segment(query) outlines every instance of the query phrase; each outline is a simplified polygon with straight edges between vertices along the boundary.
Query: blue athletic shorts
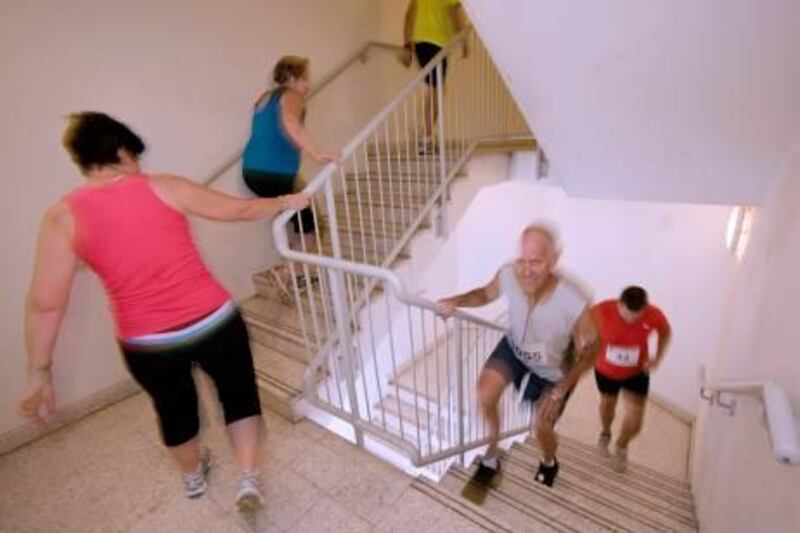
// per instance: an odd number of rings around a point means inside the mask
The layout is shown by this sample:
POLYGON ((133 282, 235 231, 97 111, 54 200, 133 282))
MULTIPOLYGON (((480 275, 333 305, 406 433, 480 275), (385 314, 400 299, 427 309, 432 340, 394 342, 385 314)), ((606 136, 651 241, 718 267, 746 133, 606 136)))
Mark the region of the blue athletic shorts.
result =
MULTIPOLYGON (((532 372, 517 358, 512 347, 507 338, 504 335, 486 362, 484 368, 491 368, 501 373, 506 379, 507 383, 513 382, 516 389, 520 390, 524 377, 530 375, 528 382, 523 393, 523 399, 534 403, 538 401, 544 392, 553 387, 556 383, 543 378, 532 372)), ((562 412, 572 392, 571 389, 565 397, 561 408, 562 412)))

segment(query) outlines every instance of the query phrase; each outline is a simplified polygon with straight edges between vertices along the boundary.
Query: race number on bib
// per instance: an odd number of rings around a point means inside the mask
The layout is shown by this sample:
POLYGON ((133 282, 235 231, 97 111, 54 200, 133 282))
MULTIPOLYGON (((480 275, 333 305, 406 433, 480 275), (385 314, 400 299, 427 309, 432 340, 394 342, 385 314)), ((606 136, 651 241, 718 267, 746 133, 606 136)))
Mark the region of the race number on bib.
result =
POLYGON ((528 345, 526 350, 518 349, 517 352, 518 357, 527 365, 540 365, 547 364, 548 360, 547 355, 546 348, 544 343, 533 343, 528 345))
POLYGON ((608 345, 606 352, 606 360, 613 365, 624 367, 633 367, 638 364, 640 351, 638 346, 622 346, 608 345))

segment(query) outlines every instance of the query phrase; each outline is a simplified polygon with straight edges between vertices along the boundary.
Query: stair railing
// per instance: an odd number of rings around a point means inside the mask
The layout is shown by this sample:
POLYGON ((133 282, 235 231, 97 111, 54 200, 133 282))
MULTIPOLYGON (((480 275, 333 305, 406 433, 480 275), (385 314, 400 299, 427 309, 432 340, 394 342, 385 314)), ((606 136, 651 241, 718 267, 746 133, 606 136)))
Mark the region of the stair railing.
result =
POLYGON ((785 464, 800 464, 800 441, 798 437, 798 430, 790 400, 784 389, 771 380, 751 381, 740 381, 732 380, 712 382, 705 380, 705 368, 701 366, 699 374, 699 395, 711 405, 716 405, 727 410, 730 416, 735 416, 737 403, 735 398, 727 401, 722 398, 722 394, 751 396, 762 403, 764 408, 764 413, 774 457, 778 461, 785 464))
MULTIPOLYGON (((289 261, 294 311, 298 314, 310 364, 306 376, 305 397, 317 407, 350 422, 360 445, 366 432, 402 450, 418 466, 458 456, 487 442, 487 427, 478 408, 473 384, 481 367, 505 331, 500 326, 459 311, 448 322, 438 316, 436 303, 410 295, 401 279, 389 268, 401 255, 415 233, 433 216, 439 236, 445 234, 449 186, 470 156, 482 143, 530 138, 530 131, 482 43, 469 28, 444 49, 342 150, 341 161, 326 165, 303 191, 311 195, 310 218, 298 217, 302 238, 290 247, 288 224, 295 212, 284 212, 274 220, 273 231, 278 252, 289 261), (461 57, 466 46, 470 52, 467 58, 461 57)), ((503 437, 519 433, 529 428, 529 413, 519 409, 510 393, 503 398, 503 437)))

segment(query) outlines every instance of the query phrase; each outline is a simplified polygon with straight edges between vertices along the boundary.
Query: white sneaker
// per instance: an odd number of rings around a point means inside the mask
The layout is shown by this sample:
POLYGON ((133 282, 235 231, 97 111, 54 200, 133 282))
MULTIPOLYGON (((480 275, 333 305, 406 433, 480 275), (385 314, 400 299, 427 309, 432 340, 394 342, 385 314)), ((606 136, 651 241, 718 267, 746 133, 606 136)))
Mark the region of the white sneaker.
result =
POLYGON ((248 512, 253 511, 263 506, 263 495, 261 491, 261 487, 260 480, 257 473, 245 473, 242 478, 236 496, 236 505, 240 512, 248 512))
POLYGON ((609 449, 611 438, 611 434, 600 433, 597 443, 597 448, 601 455, 607 458, 611 456, 609 449))
POLYGON ((615 451, 614 455, 612 459, 612 467, 616 472, 621 473, 625 473, 627 466, 627 449, 623 448, 617 447, 615 451))
POLYGON ((199 452, 199 463, 196 471, 192 473, 182 475, 185 494, 187 498, 192 499, 198 498, 204 494, 207 488, 207 477, 211 466, 210 451, 206 448, 202 448, 199 452))

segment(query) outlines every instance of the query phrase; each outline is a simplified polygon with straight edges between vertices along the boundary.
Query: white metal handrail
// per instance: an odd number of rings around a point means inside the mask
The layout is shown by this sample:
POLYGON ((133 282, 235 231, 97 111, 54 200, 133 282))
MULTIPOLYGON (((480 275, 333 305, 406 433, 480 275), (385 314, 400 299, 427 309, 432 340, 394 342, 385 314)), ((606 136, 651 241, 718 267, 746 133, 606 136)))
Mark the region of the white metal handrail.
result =
POLYGON ((733 394, 749 396, 755 398, 763 404, 766 422, 774 457, 781 463, 800 465, 800 444, 794 415, 790 400, 784 389, 771 380, 757 381, 716 381, 706 382, 704 378, 705 370, 701 367, 699 391, 700 396, 711 404, 715 404, 728 410, 731 417, 735 414, 736 400, 722 401, 721 394, 733 394))
MULTIPOLYGON (((530 132, 480 39, 468 29, 443 50, 343 148, 340 162, 325 165, 303 190, 313 198, 310 208, 315 225, 292 250, 287 229, 294 212, 284 212, 272 223, 277 252, 290 262, 295 315, 305 340, 309 364, 305 379, 305 394, 312 404, 351 423, 360 444, 365 433, 381 438, 406 454, 417 466, 455 458, 487 442, 488 433, 473 385, 483 364, 506 330, 502 326, 461 311, 444 321, 435 302, 414 296, 390 266, 429 217, 436 216, 438 232, 444 234, 450 184, 480 142, 530 138, 530 132), (467 39, 473 52, 468 60, 456 57, 467 39), (447 95, 441 82, 429 87, 425 80, 443 80, 447 64, 447 95)), ((504 438, 528 430, 531 414, 509 393, 502 400, 504 438)))
MULTIPOLYGON (((317 81, 308 94, 307 100, 310 101, 325 88, 357 61, 366 62, 369 50, 373 48, 378 48, 393 51, 399 51, 401 47, 394 44, 377 41, 370 41, 363 45, 356 51, 343 60, 330 72, 317 81)), ((218 179, 240 161, 243 153, 243 148, 240 148, 224 160, 203 182, 203 186, 208 186, 218 179)))

